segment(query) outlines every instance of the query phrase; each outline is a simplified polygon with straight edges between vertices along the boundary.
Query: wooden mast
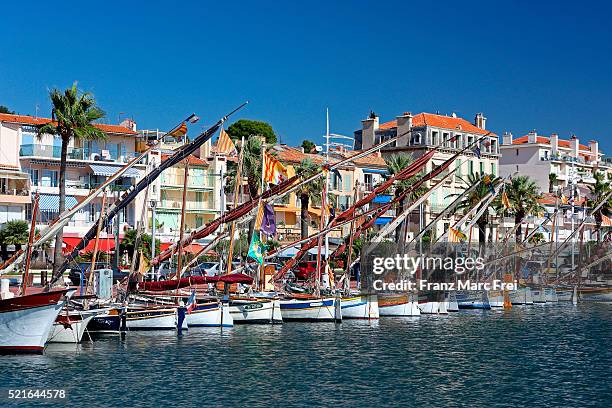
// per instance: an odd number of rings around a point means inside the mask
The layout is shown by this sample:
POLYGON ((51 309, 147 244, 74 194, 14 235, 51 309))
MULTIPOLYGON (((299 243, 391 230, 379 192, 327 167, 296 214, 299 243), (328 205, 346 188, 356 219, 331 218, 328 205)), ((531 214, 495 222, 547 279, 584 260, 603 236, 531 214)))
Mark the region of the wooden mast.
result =
POLYGON ((21 295, 26 295, 26 291, 29 278, 29 273, 33 243, 35 235, 36 222, 37 218, 39 203, 39 193, 37 192, 35 196, 34 201, 32 213, 32 218, 27 248, 25 262, 24 270, 22 278, 21 295))
POLYGON ((177 261, 177 280, 180 280, 181 276, 181 268, 183 252, 183 246, 181 243, 183 239, 183 235, 185 223, 186 213, 186 199, 188 184, 189 159, 187 157, 185 160, 184 177, 184 181, 182 197, 181 218, 179 234, 178 258, 177 261))

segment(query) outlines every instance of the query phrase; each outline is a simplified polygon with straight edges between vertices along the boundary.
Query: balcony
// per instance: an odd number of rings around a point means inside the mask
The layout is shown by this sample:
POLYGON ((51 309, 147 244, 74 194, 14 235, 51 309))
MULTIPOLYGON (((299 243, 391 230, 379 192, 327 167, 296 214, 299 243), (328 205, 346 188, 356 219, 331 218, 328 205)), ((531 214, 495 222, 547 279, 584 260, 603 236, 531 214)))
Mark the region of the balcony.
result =
MULTIPOLYGON (((213 203, 207 202, 186 201, 186 210, 190 212, 217 212, 217 210, 213 208, 213 203)), ((167 210, 175 212, 180 212, 182 207, 182 202, 178 201, 170 200, 160 200, 159 208, 163 210, 167 210)))
MULTIPOLYGON (((211 190, 215 188, 215 176, 205 175, 190 174, 188 181, 188 189, 202 189, 211 190)), ((161 179, 162 188, 178 188, 182 189, 184 184, 184 178, 182 174, 171 173, 169 174, 162 174, 161 179)))
MULTIPOLYGON (((120 151, 116 146, 105 149, 97 149, 68 147, 67 154, 67 159, 72 160, 97 161, 113 161, 122 163, 126 163, 136 157, 136 153, 132 151, 120 151)), ((39 157, 61 159, 61 146, 34 144, 25 144, 20 146, 19 156, 24 157, 39 157)))

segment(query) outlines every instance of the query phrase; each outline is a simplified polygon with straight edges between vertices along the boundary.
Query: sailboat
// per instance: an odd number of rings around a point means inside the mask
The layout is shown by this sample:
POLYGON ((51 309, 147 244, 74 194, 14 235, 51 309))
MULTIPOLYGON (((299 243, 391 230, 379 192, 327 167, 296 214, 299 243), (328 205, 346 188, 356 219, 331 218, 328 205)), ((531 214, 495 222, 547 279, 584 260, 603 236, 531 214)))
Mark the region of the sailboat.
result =
POLYGON ((8 298, 0 300, 0 352, 21 352, 42 353, 52 327, 65 302, 74 294, 75 290, 68 290, 64 289, 8 298))
POLYGON ((79 343, 81 342, 91 320, 100 312, 94 309, 89 311, 73 310, 64 309, 57 317, 49 333, 48 338, 48 343, 79 343))
POLYGON ((380 316, 392 316, 396 317, 407 316, 420 316, 421 312, 418 306, 418 302, 416 294, 412 293, 398 294, 388 294, 378 294, 378 304, 380 316))

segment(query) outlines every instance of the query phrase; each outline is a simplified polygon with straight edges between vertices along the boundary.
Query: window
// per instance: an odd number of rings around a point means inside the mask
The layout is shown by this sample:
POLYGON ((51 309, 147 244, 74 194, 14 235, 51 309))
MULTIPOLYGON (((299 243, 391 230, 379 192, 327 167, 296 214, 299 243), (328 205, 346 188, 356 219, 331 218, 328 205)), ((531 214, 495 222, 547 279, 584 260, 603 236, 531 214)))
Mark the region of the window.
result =
POLYGON ((480 162, 479 164, 480 174, 483 175, 484 173, 484 169, 485 167, 484 162, 480 162))
POLYGON ((40 183, 41 186, 50 187, 57 187, 58 185, 58 171, 52 170, 43 170, 42 174, 41 185, 40 183))
POLYGON ((436 131, 432 131, 432 144, 434 145, 438 145, 439 141, 438 140, 438 132, 436 131))
POLYGON ((474 172, 474 165, 473 161, 469 161, 468 167, 469 173, 469 174, 473 174, 474 172))
POLYGON ((364 178, 365 190, 368 191, 372 191, 373 187, 373 178, 372 174, 364 174, 364 178))
POLYGON ((196 216, 196 228, 200 228, 203 224, 203 217, 199 216, 196 216))
POLYGON ((519 149, 516 149, 516 156, 520 155, 519 154, 519 149))
POLYGON ((493 176, 497 176, 496 165, 495 163, 491 163, 491 173, 493 176))
POLYGON ((416 145, 421 144, 421 134, 419 133, 413 134, 411 144, 416 145))
POLYGON ((461 161, 457 160, 456 163, 456 170, 455 175, 459 177, 463 176, 462 175, 462 171, 461 173, 462 168, 462 164, 461 161))
POLYGON ((30 178, 32 186, 38 186, 39 184, 39 170, 37 169, 29 169, 30 178))

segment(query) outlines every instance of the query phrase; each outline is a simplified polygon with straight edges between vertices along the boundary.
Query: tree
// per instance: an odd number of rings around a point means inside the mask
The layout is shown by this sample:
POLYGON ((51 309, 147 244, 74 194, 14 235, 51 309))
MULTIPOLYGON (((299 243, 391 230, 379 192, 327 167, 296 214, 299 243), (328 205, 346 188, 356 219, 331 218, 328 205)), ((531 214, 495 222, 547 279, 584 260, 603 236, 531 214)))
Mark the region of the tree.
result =
MULTIPOLYGON (((603 173, 594 172, 595 183, 589 187, 591 197, 587 201, 587 206, 594 209, 612 190, 612 186, 606 180, 603 173)), ((601 231, 603 220, 603 215, 609 215, 612 210, 612 197, 610 197, 596 212, 592 214, 596 223, 597 241, 601 243, 602 235, 601 231)))
POLYGON ((243 137, 247 140, 257 136, 264 137, 267 144, 273 144, 277 142, 277 137, 271 125, 265 122, 261 121, 244 119, 240 119, 227 128, 227 132, 232 139, 239 140, 243 137))
POLYGON ((0 245, 2 249, 4 259, 8 259, 7 249, 7 245, 18 245, 27 244, 29 237, 29 227, 27 222, 22 220, 14 220, 6 223, 0 231, 0 245))
MULTIPOLYGON (((471 192, 467 194, 457 206, 454 210, 460 210, 469 211, 480 203, 491 191, 491 185, 495 185, 501 180, 493 175, 489 175, 491 182, 492 183, 488 185, 483 182, 481 182, 484 176, 482 176, 478 173, 472 173, 468 175, 467 181, 462 179, 469 188, 478 183, 478 184, 471 192)), ((486 228, 489 223, 489 216, 488 211, 484 211, 480 218, 475 222, 478 229, 479 237, 479 243, 482 247, 486 240, 486 228)), ((449 197, 455 196, 456 197, 460 195, 460 194, 451 194, 449 197)))
MULTIPOLYGON (((385 159, 388 172, 394 176, 398 174, 410 165, 411 165, 414 160, 412 154, 395 154, 385 159)), ((417 176, 407 179, 394 182, 393 188, 394 194, 396 198, 401 196, 406 191, 412 187, 417 178, 415 177, 417 176)), ((406 223, 404 220, 396 230, 396 243, 404 242, 406 229, 406 223)), ((410 193, 407 198, 411 200, 414 200, 424 193, 424 188, 420 188, 410 193)), ((398 214, 403 213, 405 209, 405 197, 398 200, 398 214)))
MULTIPOLYGON (((128 229, 125 233, 123 239, 120 244, 119 249, 119 253, 127 252, 129 257, 133 257, 136 242, 137 234, 137 229, 128 229)), ((143 255, 146 260, 151 260, 152 250, 152 238, 150 234, 142 233, 140 237, 140 241, 139 250, 142 250, 143 255)), ((160 240, 156 238, 156 254, 160 254, 160 240)))
MULTIPOLYGON (((37 133, 39 138, 46 134, 54 135, 61 138, 61 150, 59 176, 59 214, 65 210, 66 182, 65 177, 68 145, 72 139, 89 140, 105 140, 107 135, 94 125, 94 121, 104 117, 104 112, 96 106, 95 98, 89 93, 80 93, 77 89, 77 81, 71 87, 62 92, 57 89, 51 90, 49 94, 52 105, 52 121, 39 127, 37 133)), ((63 238, 63 228, 56 235, 54 254, 54 261, 53 273, 56 274, 61 266, 61 262, 63 238)))
MULTIPOLYGON (((308 237, 308 209, 311 203, 315 203, 316 204, 321 202, 321 196, 323 189, 323 183, 325 181, 321 178, 317 178, 317 179, 303 185, 300 188, 297 192, 301 205, 300 221, 301 225, 301 238, 304 239, 308 237)), ((303 160, 296 168, 296 174, 300 174, 305 178, 309 177, 320 171, 320 166, 316 164, 309 158, 303 160)))
POLYGON ((15 112, 10 110, 9 108, 3 105, 0 105, 0 113, 9 114, 15 114, 15 112))
POLYGON ((316 144, 309 140, 305 139, 306 140, 303 140, 301 147, 303 148, 305 153, 314 153, 316 148, 316 144))
POLYGON ((527 176, 518 176, 512 178, 510 184, 506 186, 506 192, 510 205, 510 211, 514 216, 514 220, 516 228, 515 237, 517 243, 521 242, 522 230, 522 223, 527 215, 536 215, 542 212, 543 208, 539 202, 541 194, 537 185, 534 181, 527 176))
POLYGON ((549 173, 548 177, 549 181, 549 193, 553 193, 554 191, 554 187, 556 184, 557 178, 557 174, 555 173, 549 173))

